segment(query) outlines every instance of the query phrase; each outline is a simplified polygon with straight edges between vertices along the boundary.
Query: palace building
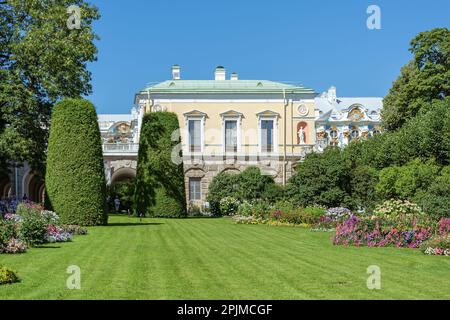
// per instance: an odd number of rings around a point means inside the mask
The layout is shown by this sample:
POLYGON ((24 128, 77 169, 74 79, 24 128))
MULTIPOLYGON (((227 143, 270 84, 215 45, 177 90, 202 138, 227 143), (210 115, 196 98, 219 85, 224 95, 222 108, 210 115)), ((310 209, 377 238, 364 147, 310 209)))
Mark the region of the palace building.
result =
MULTIPOLYGON (((129 114, 98 114, 98 122, 102 138, 106 180, 108 184, 131 179, 136 175, 140 131, 144 114, 148 112, 170 111, 177 114, 180 126, 187 202, 201 205, 205 204, 209 185, 214 177, 221 172, 238 173, 251 166, 258 166, 263 173, 272 176, 277 183, 285 184, 292 175, 296 167, 309 152, 322 152, 328 145, 344 147, 352 140, 365 138, 381 133, 381 120, 382 98, 350 97, 338 97, 334 86, 321 95, 306 86, 263 80, 241 80, 236 72, 227 77, 226 69, 220 66, 215 69, 211 80, 182 80, 180 65, 173 65, 171 80, 150 84, 135 94, 134 105, 129 114)), ((25 193, 30 200, 39 202, 43 199, 44 181, 25 164, 11 170, 11 174, 0 177, 0 198, 11 197, 22 198, 25 193)))
POLYGON ((315 99, 316 133, 316 150, 321 151, 328 146, 335 146, 344 147, 351 141, 356 139, 368 137, 381 133, 381 110, 383 106, 382 98, 362 98, 336 97, 336 88, 332 87, 327 91, 315 99))
POLYGON ((310 152, 323 150, 327 145, 345 146, 351 139, 362 138, 379 132, 382 98, 336 98, 336 88, 332 88, 326 93, 319 95, 313 90, 303 86, 263 80, 240 80, 237 73, 233 73, 227 78, 226 69, 221 66, 215 68, 213 80, 182 80, 180 66, 174 65, 172 69, 172 79, 162 82, 149 85, 135 95, 135 104, 141 114, 148 112, 170 111, 178 115, 182 136, 182 144, 186 192, 189 202, 203 204, 206 200, 209 185, 214 176, 222 172, 238 173, 250 166, 258 166, 264 174, 271 175, 279 184, 285 184, 292 175, 297 164, 310 152))

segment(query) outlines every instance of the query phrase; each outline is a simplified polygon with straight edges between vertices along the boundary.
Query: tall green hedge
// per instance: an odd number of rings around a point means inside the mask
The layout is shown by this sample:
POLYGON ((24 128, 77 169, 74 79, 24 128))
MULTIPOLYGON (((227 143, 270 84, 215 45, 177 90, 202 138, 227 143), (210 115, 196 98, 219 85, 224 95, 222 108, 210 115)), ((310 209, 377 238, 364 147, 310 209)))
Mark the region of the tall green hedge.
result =
POLYGON ((46 178, 46 205, 59 214, 63 223, 68 224, 77 224, 86 226, 107 224, 107 215, 105 203, 106 186, 100 133, 97 121, 97 116, 95 108, 89 101, 81 99, 66 99, 56 104, 52 115, 47 159, 46 178))
POLYGON ((140 142, 134 204, 134 212, 136 216, 142 214, 153 217, 170 217, 174 218, 187 216, 186 201, 183 166, 182 161, 175 163, 172 158, 172 155, 180 143, 180 137, 176 133, 179 128, 178 118, 175 113, 163 112, 151 113, 144 116, 140 138, 140 142))

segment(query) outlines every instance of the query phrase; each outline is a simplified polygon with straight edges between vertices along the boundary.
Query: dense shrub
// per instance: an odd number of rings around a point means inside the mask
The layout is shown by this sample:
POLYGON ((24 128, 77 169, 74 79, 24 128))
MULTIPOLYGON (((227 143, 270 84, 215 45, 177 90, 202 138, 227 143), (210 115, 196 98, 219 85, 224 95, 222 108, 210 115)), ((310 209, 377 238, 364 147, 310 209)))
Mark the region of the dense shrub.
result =
POLYGON ((52 225, 47 225, 46 231, 45 242, 47 243, 68 242, 72 241, 73 235, 72 233, 68 232, 63 228, 58 226, 52 225))
POLYGON ((154 205, 151 206, 147 212, 147 215, 154 217, 179 218, 185 217, 187 215, 186 204, 181 202, 181 200, 174 197, 170 194, 165 189, 161 188, 156 188, 155 200, 154 205))
POLYGON ((262 199, 264 195, 269 196, 273 196, 268 192, 274 191, 267 188, 271 185, 276 185, 272 177, 267 175, 262 174, 259 168, 255 167, 249 167, 237 176, 238 182, 236 198, 239 200, 251 200, 262 199))
POLYGON ((292 210, 288 211, 284 211, 278 210, 271 214, 271 218, 285 222, 289 224, 300 225, 302 224, 310 226, 319 222, 321 217, 321 216, 317 210, 310 208, 305 209, 301 208, 299 208, 292 210))
POLYGON ((14 271, 4 266, 0 265, 0 285, 16 283, 17 282, 19 282, 19 278, 18 277, 14 271))
POLYGON ((46 206, 55 211, 60 215, 62 223, 84 225, 107 225, 107 216, 105 204, 106 196, 106 186, 100 133, 97 121, 97 115, 94 107, 90 102, 80 99, 66 99, 56 104, 52 115, 47 160, 46 179, 46 206))
POLYGON ((337 148, 327 148, 322 154, 314 153, 307 156, 304 162, 299 165, 296 172, 289 181, 287 189, 287 196, 298 206, 322 205, 328 207, 334 207, 348 204, 351 200, 349 195, 350 189, 349 168, 343 160, 341 150, 337 148))
POLYGON ((0 248, 0 253, 13 254, 17 254, 26 252, 27 248, 26 244, 20 240, 15 238, 10 238, 8 242, 6 243, 4 247, 0 248))
POLYGON ((426 193, 422 198, 420 203, 424 211, 428 213, 437 218, 446 217, 450 217, 450 166, 447 166, 442 169, 441 173, 429 187, 426 193))
POLYGON ((450 218, 442 218, 439 223, 438 230, 438 234, 441 235, 450 234, 450 218))
POLYGON ((235 215, 238 211, 240 204, 239 200, 236 199, 232 197, 225 197, 220 200, 220 210, 221 214, 226 216, 235 215))
POLYGON ((239 205, 238 209, 237 214, 241 216, 252 216, 253 214, 253 204, 245 200, 239 205))
POLYGON ((221 173, 216 176, 210 184, 207 199, 210 204, 211 212, 215 215, 222 215, 226 214, 221 212, 220 205, 221 200, 226 197, 232 197, 240 202, 247 201, 251 202, 259 200, 264 200, 270 202, 274 202, 284 195, 281 187, 277 187, 272 177, 261 174, 260 168, 254 167, 250 167, 238 174, 225 173, 221 173))
POLYGON ((86 235, 88 234, 88 230, 86 228, 76 225, 62 225, 61 227, 64 232, 70 233, 74 235, 86 235))
POLYGON ((412 215, 416 216, 423 215, 423 213, 418 205, 407 200, 388 200, 377 206, 374 212, 377 216, 384 218, 396 218, 400 216, 408 215, 412 215))
POLYGON ((290 226, 310 226, 318 223, 325 212, 324 208, 314 207, 303 208, 294 206, 290 201, 282 200, 272 204, 262 201, 257 201, 252 203, 247 201, 242 202, 239 206, 235 220, 238 223, 253 224, 287 225, 290 226))
POLYGON ((145 115, 143 120, 138 159, 138 165, 133 205, 133 210, 136 215, 144 214, 154 217, 183 217, 187 215, 183 165, 181 159, 181 152, 175 155, 180 159, 172 159, 174 152, 180 144, 180 137, 175 133, 179 132, 179 124, 176 114, 167 112, 156 112, 145 115))
POLYGON ((416 159, 424 161, 434 160, 440 166, 449 164, 450 160, 450 132, 448 129, 450 126, 450 97, 443 101, 435 101, 431 104, 421 113, 414 118, 410 120, 400 129, 394 132, 387 132, 368 139, 363 139, 352 142, 343 150, 344 158, 352 162, 353 167, 365 165, 381 170, 381 169, 393 166, 402 166, 416 159))
POLYGON ((376 186, 376 190, 381 199, 397 198, 413 200, 419 203, 426 193, 429 186, 434 182, 440 171, 440 167, 431 160, 426 162, 416 159, 403 166, 398 167, 398 166, 389 167, 382 170, 381 169, 379 182, 376 186))
POLYGON ((202 212, 202 208, 200 206, 193 203, 190 203, 188 208, 188 212, 187 213, 189 217, 200 217, 207 216, 207 214, 206 212, 202 212))
POLYGON ((264 201, 266 201, 270 203, 274 203, 282 199, 285 199, 285 188, 281 185, 274 183, 269 182, 265 187, 265 189, 262 194, 261 197, 264 201))
POLYGON ((228 196, 231 196, 237 198, 239 191, 239 174, 221 173, 215 176, 209 186, 208 194, 207 199, 210 205, 210 209, 212 214, 217 215, 221 215, 220 206, 220 200, 228 196))
POLYGON ((20 204, 17 211, 22 218, 19 229, 19 238, 26 243, 32 246, 40 245, 46 242, 47 228, 47 220, 41 213, 38 209, 31 207, 25 204, 20 204))
POLYGON ((5 219, 0 219, 0 251, 2 251, 2 248, 6 247, 11 239, 16 238, 18 238, 18 229, 16 223, 12 220, 8 219, 4 220, 5 219))
POLYGON ((351 189, 350 194, 352 201, 352 207, 361 208, 368 210, 372 210, 378 200, 378 197, 376 193, 375 188, 378 182, 379 177, 379 173, 375 168, 365 165, 361 165, 351 170, 350 175, 350 185, 351 189))

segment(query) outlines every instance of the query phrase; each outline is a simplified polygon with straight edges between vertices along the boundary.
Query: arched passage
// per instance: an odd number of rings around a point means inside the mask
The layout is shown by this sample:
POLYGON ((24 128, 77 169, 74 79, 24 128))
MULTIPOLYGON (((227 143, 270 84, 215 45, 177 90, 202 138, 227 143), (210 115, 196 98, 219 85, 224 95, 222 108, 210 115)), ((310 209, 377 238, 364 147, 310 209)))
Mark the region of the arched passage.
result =
POLYGON ((10 193, 11 189, 12 186, 11 181, 8 175, 1 175, 0 178, 0 199, 4 199, 8 197, 10 193))
POLYGON ((25 177, 24 182, 24 194, 26 194, 28 199, 29 200, 36 203, 43 203, 44 199, 45 187, 44 181, 41 176, 32 172, 31 172, 25 177))
POLYGON ((113 173, 111 181, 112 183, 113 184, 117 182, 120 182, 129 181, 135 178, 136 176, 136 170, 132 168, 121 168, 119 169, 113 173))

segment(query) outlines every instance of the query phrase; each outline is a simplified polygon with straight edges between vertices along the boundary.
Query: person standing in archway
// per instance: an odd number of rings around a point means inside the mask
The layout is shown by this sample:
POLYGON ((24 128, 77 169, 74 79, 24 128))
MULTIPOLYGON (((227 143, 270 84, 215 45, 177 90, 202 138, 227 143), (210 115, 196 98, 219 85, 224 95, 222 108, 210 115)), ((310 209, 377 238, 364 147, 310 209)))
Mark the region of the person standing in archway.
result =
POLYGON ((119 212, 121 202, 118 196, 117 195, 114 201, 115 209, 116 212, 119 212))

